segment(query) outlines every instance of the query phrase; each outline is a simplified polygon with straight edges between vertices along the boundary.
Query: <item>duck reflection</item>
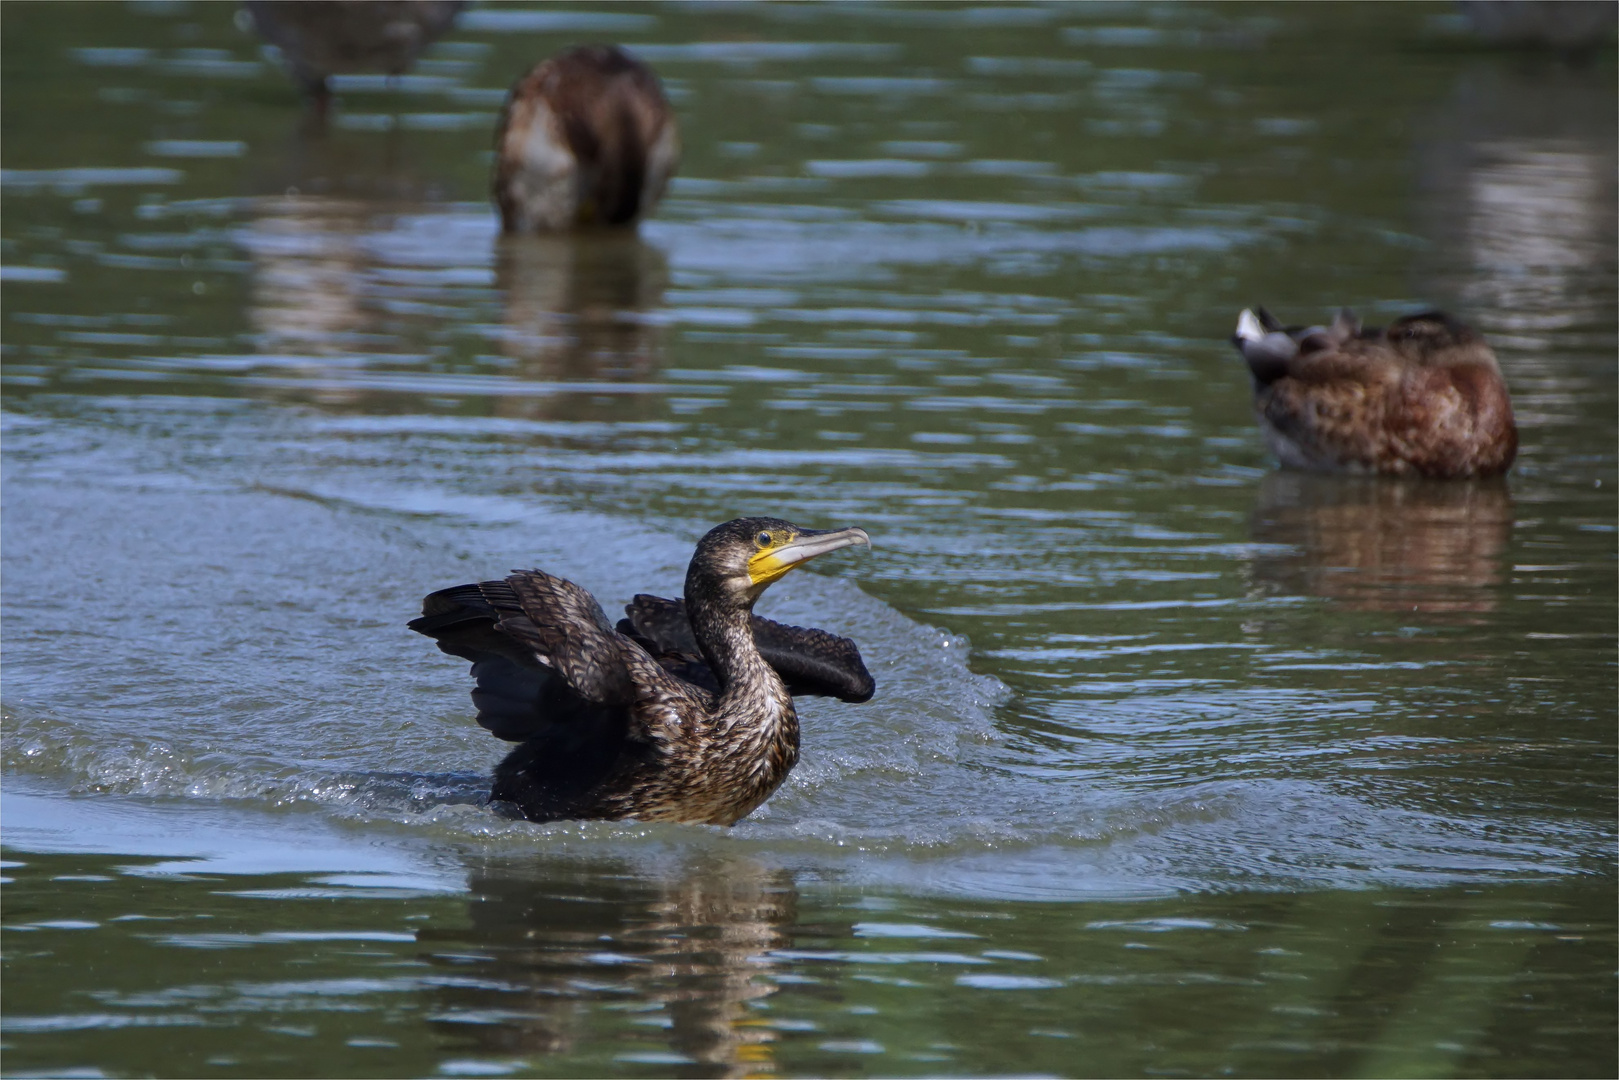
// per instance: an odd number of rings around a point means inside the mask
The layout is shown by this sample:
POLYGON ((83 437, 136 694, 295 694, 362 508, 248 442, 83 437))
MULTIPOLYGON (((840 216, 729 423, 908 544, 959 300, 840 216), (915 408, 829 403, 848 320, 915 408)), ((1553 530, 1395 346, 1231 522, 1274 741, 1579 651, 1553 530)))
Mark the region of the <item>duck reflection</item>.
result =
POLYGON ((420 160, 411 143, 392 132, 377 144, 330 138, 295 128, 252 161, 252 216, 235 236, 252 261, 247 315, 260 353, 283 359, 291 355, 306 357, 317 370, 334 374, 344 366, 321 360, 359 353, 423 352, 422 333, 431 330, 430 309, 418 304, 424 284, 453 284, 458 278, 442 271, 456 265, 464 278, 481 270, 487 286, 488 267, 458 267, 469 259, 457 249, 472 247, 474 262, 484 258, 474 245, 455 244, 455 215, 433 211, 443 196, 443 185, 420 160), (423 222, 439 222, 434 236, 418 235, 432 228, 423 222), (429 266, 440 271, 434 279, 419 272, 429 266))
POLYGON ((359 287, 368 261, 363 241, 368 214, 366 204, 357 199, 295 194, 262 199, 242 241, 254 259, 249 316, 261 353, 306 353, 315 356, 334 356, 357 348, 377 321, 377 312, 368 309, 359 287))
POLYGON ((488 245, 491 220, 427 201, 301 192, 294 185, 288 193, 256 199, 254 219, 237 237, 253 261, 248 312, 260 359, 275 373, 269 390, 330 406, 398 408, 404 394, 439 403, 466 401, 470 391, 493 415, 537 419, 630 419, 657 407, 650 396, 625 385, 652 379, 660 367, 664 331, 657 314, 668 279, 663 253, 632 234, 502 236, 492 254, 488 245), (457 356, 467 320, 497 342, 500 358, 457 356), (498 381, 478 385, 458 378, 462 371, 498 381))
POLYGON ((409 394, 419 398, 436 394, 435 375, 422 369, 442 352, 442 315, 468 304, 465 276, 488 278, 488 268, 448 266, 420 254, 438 238, 413 234, 454 229, 417 202, 380 201, 344 194, 299 194, 294 188, 290 194, 257 199, 253 221, 237 235, 252 261, 247 317, 255 339, 257 391, 271 397, 310 402, 333 408, 396 410, 409 394))
POLYGON ((659 1040, 666 1049, 650 1051, 645 1043, 626 1036, 624 1050, 682 1076, 731 1076, 771 1070, 773 1031, 750 1019, 747 1003, 775 992, 774 985, 758 977, 770 969, 769 951, 783 947, 797 918, 797 892, 789 873, 739 858, 713 858, 690 863, 665 880, 650 880, 622 866, 534 864, 485 866, 471 873, 470 925, 463 930, 423 931, 418 935, 445 976, 435 1020, 443 1034, 468 1038, 483 1052, 564 1054, 580 1041, 600 1035, 603 1007, 631 1017, 629 1029, 659 1040))
MULTIPOLYGON (((496 285, 502 301, 501 349, 523 379, 537 382, 588 383, 634 383, 653 378, 660 366, 663 343, 662 322, 657 315, 668 281, 667 263, 661 251, 632 233, 556 234, 501 236, 496 252, 496 285)), ((511 395, 499 404, 502 415, 541 415, 576 408, 565 399, 511 395)), ((613 394, 615 417, 635 410, 629 403, 645 395, 613 394)))
POLYGON ((503 349, 528 376, 538 379, 623 381, 644 378, 657 370, 662 325, 649 313, 661 305, 667 282, 667 265, 662 252, 632 233, 565 235, 502 236, 496 255, 496 281, 503 298, 503 349))
POLYGON ((1352 610, 1420 613, 1469 623, 1495 608, 1505 573, 1503 556, 1513 525, 1512 503, 1504 482, 1449 482, 1311 474, 1279 470, 1262 481, 1252 523, 1253 539, 1290 548, 1286 554, 1259 556, 1252 567, 1257 582, 1288 592, 1329 598, 1352 610))

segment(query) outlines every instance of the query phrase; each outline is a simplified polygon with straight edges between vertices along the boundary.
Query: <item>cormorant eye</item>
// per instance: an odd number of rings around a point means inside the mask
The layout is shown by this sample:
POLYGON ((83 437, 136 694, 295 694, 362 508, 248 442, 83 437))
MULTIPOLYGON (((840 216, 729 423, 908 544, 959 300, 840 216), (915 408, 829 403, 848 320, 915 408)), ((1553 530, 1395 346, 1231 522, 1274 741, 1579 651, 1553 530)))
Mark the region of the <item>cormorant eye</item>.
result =
POLYGON ((773 541, 769 532, 761 532, 757 537, 758 546, 762 548, 770 546, 773 541))

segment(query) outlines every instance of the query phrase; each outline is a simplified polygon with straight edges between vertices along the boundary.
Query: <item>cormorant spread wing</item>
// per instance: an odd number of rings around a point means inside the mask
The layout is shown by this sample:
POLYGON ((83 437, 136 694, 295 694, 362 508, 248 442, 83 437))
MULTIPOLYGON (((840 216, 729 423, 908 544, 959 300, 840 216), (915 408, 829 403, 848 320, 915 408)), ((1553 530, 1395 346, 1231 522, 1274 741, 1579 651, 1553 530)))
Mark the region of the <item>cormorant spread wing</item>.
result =
POLYGON ((643 647, 615 630, 592 595, 573 583, 538 570, 517 571, 503 580, 463 585, 433 593, 423 600, 423 616, 408 623, 409 628, 436 639, 442 651, 471 660, 476 687, 472 693, 480 724, 507 741, 524 741, 561 724, 572 725, 621 710, 649 696, 681 692, 643 647))
MULTIPOLYGON (((823 630, 782 624, 754 614, 750 620, 758 651, 782 678, 791 696, 827 696, 851 703, 867 702, 875 693, 875 683, 853 641, 823 630)), ((626 607, 626 617, 618 622, 617 630, 646 648, 664 667, 680 677, 717 694, 720 686, 699 648, 683 602, 640 593, 626 607)))

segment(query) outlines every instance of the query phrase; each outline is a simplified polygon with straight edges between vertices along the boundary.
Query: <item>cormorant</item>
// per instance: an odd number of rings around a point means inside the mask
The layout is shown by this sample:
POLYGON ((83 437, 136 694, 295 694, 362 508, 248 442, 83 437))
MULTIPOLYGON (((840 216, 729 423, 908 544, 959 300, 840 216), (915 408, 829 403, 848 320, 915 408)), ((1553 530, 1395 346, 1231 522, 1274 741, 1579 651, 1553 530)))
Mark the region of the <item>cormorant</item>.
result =
POLYGON ((502 739, 521 743, 496 767, 491 799, 512 803, 532 821, 583 818, 659 820, 730 825, 750 813, 779 786, 798 759, 800 731, 792 695, 825 695, 852 702, 868 701, 876 688, 853 642, 821 630, 786 626, 751 614, 764 588, 809 558, 852 545, 871 546, 864 529, 806 530, 778 518, 740 518, 715 527, 700 540, 687 571, 684 602, 639 594, 616 629, 587 590, 540 570, 519 571, 500 581, 464 585, 432 593, 409 628, 436 639, 442 651, 471 660, 478 722, 502 739))
POLYGON ((1495 355, 1479 333, 1442 312, 1432 311, 1400 318, 1386 328, 1363 328, 1352 312, 1344 308, 1330 326, 1284 327, 1261 307, 1242 311, 1232 342, 1248 363, 1253 376, 1256 411, 1268 444, 1284 465, 1314 470, 1449 478, 1496 475, 1509 469, 1517 451, 1517 435, 1510 398, 1495 355))
POLYGON ((651 69, 617 47, 597 45, 571 49, 542 62, 517 81, 508 94, 497 129, 493 193, 506 233, 551 231, 599 225, 630 225, 653 208, 678 164, 680 145, 676 120, 651 69))

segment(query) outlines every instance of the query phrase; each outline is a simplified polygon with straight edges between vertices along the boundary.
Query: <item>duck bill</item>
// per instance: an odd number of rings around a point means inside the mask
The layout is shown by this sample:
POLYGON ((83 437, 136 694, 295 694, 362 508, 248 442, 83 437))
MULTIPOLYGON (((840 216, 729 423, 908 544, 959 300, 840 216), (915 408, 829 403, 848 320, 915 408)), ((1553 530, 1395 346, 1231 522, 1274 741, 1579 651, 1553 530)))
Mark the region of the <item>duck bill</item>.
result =
POLYGON ((1236 330, 1232 341, 1240 346, 1244 342, 1257 342, 1265 337, 1266 331, 1258 317, 1249 309, 1244 309, 1240 314, 1236 330))
POLYGON ((837 530, 803 530, 787 543, 757 555, 750 561, 749 570, 753 585, 761 587, 775 581, 795 567, 822 554, 852 546, 871 546, 868 534, 861 528, 854 527, 837 530))

